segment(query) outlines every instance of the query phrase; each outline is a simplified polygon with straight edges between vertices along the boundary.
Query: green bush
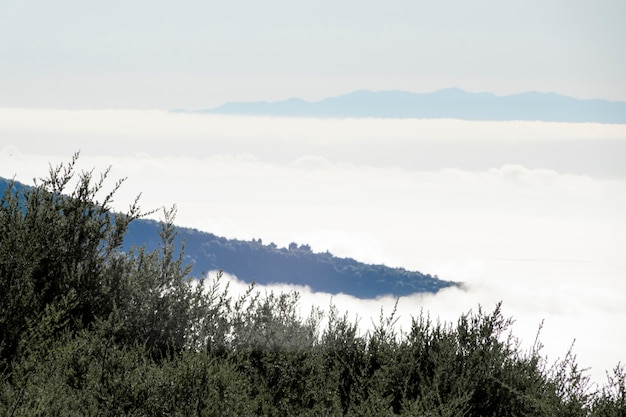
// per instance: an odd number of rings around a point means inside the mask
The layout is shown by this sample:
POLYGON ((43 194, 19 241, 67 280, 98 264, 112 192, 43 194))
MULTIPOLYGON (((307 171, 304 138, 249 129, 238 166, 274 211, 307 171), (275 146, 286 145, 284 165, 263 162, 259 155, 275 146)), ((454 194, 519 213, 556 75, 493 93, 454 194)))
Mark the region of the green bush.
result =
POLYGON ((364 333, 332 304, 326 313, 316 308, 304 319, 298 312, 298 293, 259 293, 252 284, 246 294, 234 300, 221 285, 220 276, 211 282, 193 279, 183 261, 183 248, 174 248, 174 209, 164 211, 160 249, 150 252, 141 247, 122 253, 121 246, 128 224, 142 215, 136 202, 125 215, 111 212, 110 204, 121 181, 98 202, 108 171, 95 182, 91 172, 75 174, 76 157, 67 165, 51 169, 49 178, 26 190, 7 189, 0 202, 0 415, 15 416, 191 416, 363 416, 626 416, 625 370, 618 364, 602 388, 593 387, 572 353, 554 364, 546 364, 539 341, 526 353, 510 333, 511 320, 503 317, 500 303, 489 314, 480 307, 461 316, 456 323, 437 323, 420 311, 406 334, 395 331, 396 312, 382 317, 372 331, 364 333), (66 189, 74 178, 78 184, 67 194, 66 189))

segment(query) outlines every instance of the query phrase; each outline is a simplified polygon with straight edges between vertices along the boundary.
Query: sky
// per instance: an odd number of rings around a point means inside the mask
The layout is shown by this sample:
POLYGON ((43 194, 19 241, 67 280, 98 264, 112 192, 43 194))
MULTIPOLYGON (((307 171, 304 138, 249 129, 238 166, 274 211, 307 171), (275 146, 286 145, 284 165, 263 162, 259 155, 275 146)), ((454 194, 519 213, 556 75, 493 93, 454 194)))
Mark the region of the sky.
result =
MULTIPOLYGON (((626 125, 519 122, 472 122, 456 120, 310 119, 169 113, 170 108, 207 109, 229 101, 278 100, 293 97, 316 100, 360 89, 428 92, 450 87, 504 94, 532 91, 554 92, 577 97, 626 101, 626 38, 622 21, 626 8, 624 1, 396 1, 289 2, 111 1, 102 3, 62 0, 54 2, 0 0, 0 176, 29 183, 80 150, 79 168, 99 172, 112 165, 111 180, 128 177, 114 204, 123 211, 139 192, 145 209, 178 205, 177 223, 233 238, 258 238, 284 246, 293 242, 310 244, 314 251, 326 251, 364 261, 408 268, 466 283, 465 288, 403 298, 399 301, 400 325, 406 327, 421 308, 446 321, 481 304, 488 311, 500 300, 505 313, 515 318, 515 332, 529 347, 542 320, 545 352, 551 360, 564 356, 573 340, 581 365, 590 367, 594 380, 603 382, 604 371, 625 362, 626 274, 626 125)), ((312 303, 323 307, 331 301, 361 319, 364 329, 371 325, 370 316, 392 309, 393 299, 358 300, 344 295, 317 294, 300 287, 304 315, 312 303)), ((243 288, 233 277, 233 289, 243 288)))
POLYGON ((262 2, 243 0, 224 2, 189 0, 180 1, 140 0, 97 3, 74 0, 45 1, 0 0, 0 107, 53 108, 205 108, 219 105, 226 101, 275 100, 293 97, 314 100, 359 89, 383 90, 392 89, 425 92, 451 87, 505 94, 529 91, 555 92, 582 98, 626 99, 626 39, 623 26, 626 5, 622 0, 476 1, 445 0, 436 2, 416 0, 368 1, 302 1, 270 0, 262 2))

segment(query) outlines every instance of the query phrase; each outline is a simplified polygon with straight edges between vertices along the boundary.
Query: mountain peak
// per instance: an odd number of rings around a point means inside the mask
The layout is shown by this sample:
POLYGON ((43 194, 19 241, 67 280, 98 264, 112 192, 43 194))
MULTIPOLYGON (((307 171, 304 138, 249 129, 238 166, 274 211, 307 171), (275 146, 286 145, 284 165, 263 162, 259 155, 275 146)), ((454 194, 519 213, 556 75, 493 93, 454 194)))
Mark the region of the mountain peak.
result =
POLYGON ((217 114, 231 114, 300 117, 349 118, 369 117, 374 118, 456 119, 493 121, 516 120, 555 122, 626 124, 626 103, 597 99, 585 100, 552 93, 529 92, 504 96, 500 96, 490 93, 472 93, 457 87, 451 87, 428 93, 417 93, 399 90, 388 90, 382 91, 360 90, 310 103, 298 98, 272 102, 226 103, 219 107, 202 112, 217 114))

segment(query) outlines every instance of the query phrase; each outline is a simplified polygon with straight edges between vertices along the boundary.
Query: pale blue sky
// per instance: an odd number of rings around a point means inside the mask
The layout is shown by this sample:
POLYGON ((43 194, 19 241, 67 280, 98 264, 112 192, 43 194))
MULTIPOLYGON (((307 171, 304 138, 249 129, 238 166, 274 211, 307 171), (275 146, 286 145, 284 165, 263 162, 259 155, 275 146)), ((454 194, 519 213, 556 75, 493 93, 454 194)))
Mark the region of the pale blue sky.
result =
POLYGON ((580 1, 420 1, 412 0, 376 1, 287 1, 283 0, 214 2, 191 0, 173 2, 140 0, 99 2, 68 0, 0 0, 0 107, 111 108, 198 108, 215 106, 229 100, 281 99, 295 96, 313 100, 358 89, 402 89, 412 91, 427 91, 456 86, 472 91, 488 91, 504 94, 533 90, 551 91, 585 98, 604 98, 626 101, 626 31, 622 22, 626 14, 626 3, 620 0, 580 1))

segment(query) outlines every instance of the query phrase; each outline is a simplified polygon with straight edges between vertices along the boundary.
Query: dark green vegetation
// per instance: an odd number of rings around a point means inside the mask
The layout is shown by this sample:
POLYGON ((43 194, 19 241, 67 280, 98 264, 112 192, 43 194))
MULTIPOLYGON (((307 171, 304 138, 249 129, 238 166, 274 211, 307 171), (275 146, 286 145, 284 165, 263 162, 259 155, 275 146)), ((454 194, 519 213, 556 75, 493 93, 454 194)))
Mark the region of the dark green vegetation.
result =
MULTIPOLYGON (((185 261, 192 265, 192 275, 201 276, 203 272, 221 270, 232 274, 249 283, 254 281, 260 284, 277 283, 286 283, 309 286, 312 290, 334 294, 342 293, 364 298, 372 298, 387 294, 398 296, 408 295, 418 292, 434 292, 456 284, 452 282, 441 280, 434 276, 400 268, 392 268, 381 265, 365 264, 349 258, 340 258, 328 253, 314 253, 308 245, 290 244, 288 248, 280 248, 272 243, 264 245, 261 240, 246 241, 219 237, 213 234, 187 228, 177 228, 176 246, 186 242, 185 261)), ((145 244, 147 249, 152 250, 159 246, 158 231, 160 227, 158 222, 140 219, 131 223, 123 247, 128 250, 133 245, 145 244)))
POLYGON ((7 188, 0 203, 0 415, 9 416, 295 416, 341 415, 364 416, 395 415, 418 416, 626 416, 626 372, 617 365, 603 388, 592 387, 571 354, 551 366, 542 358, 540 342, 528 351, 522 351, 508 331, 512 321, 503 317, 499 305, 490 313, 479 309, 461 316, 455 324, 436 323, 419 311, 407 333, 396 332, 394 313, 383 315, 374 330, 364 334, 332 305, 326 313, 315 309, 306 319, 297 314, 298 294, 260 294, 252 286, 242 297, 232 297, 219 281, 203 282, 191 278, 183 264, 183 249, 176 248, 172 211, 166 211, 160 232, 161 246, 152 252, 140 247, 122 252, 122 242, 129 225, 143 215, 135 203, 126 214, 113 214, 109 206, 119 182, 109 194, 103 188, 105 176, 95 180, 91 173, 81 173, 72 192, 66 192, 74 174, 73 163, 51 170, 50 176, 31 189, 7 188))
MULTIPOLYGON (((261 240, 246 241, 219 237, 213 234, 189 228, 178 228, 173 244, 178 248, 186 241, 184 261, 191 265, 190 275, 198 277, 209 271, 223 270, 248 283, 256 282, 260 284, 277 283, 285 283, 309 286, 312 290, 334 294, 342 293, 364 298, 372 298, 382 295, 402 296, 420 292, 430 292, 435 293, 439 290, 457 284, 449 281, 440 280, 435 276, 399 268, 365 264, 349 258, 340 258, 328 253, 314 253, 308 245, 298 245, 294 242, 287 248, 280 248, 272 243, 264 245, 261 240)), ((145 246, 145 251, 155 251, 161 244, 159 233, 161 226, 159 222, 138 218, 129 224, 122 245, 122 250, 129 251, 134 246, 145 246)), ((0 178, 0 193, 8 187, 9 181, 0 178)), ((17 190, 23 190, 25 186, 16 182, 12 186, 17 190)))

